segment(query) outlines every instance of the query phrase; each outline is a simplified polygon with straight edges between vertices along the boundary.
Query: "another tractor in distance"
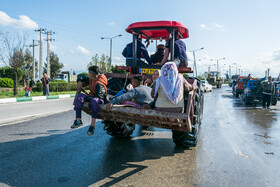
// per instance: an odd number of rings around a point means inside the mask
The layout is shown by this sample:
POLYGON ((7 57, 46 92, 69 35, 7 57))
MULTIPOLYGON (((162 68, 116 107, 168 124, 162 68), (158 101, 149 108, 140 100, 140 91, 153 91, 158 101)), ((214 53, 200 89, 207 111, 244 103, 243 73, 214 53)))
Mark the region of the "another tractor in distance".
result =
POLYGON ((207 81, 213 86, 216 86, 217 88, 221 88, 223 82, 221 77, 220 76, 220 72, 216 71, 210 71, 208 75, 207 81))

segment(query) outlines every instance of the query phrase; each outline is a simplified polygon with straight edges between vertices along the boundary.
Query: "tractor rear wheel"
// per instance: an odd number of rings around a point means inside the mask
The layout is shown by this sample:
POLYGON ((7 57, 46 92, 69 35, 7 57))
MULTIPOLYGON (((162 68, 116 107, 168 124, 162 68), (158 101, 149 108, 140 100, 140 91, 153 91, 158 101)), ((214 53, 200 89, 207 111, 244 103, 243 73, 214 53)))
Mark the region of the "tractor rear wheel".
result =
POLYGON ((202 118, 203 113, 199 113, 201 112, 201 106, 203 110, 203 98, 200 102, 200 98, 198 94, 196 94, 196 96, 194 106, 194 113, 192 129, 192 133, 181 131, 177 131, 173 130, 172 133, 173 142, 177 145, 176 146, 185 148, 188 147, 195 147, 197 143, 199 128, 202 118))
POLYGON ((124 81, 126 81, 118 78, 111 77, 108 81, 107 87, 108 93, 109 94, 114 95, 124 88, 124 83, 125 85, 124 81))

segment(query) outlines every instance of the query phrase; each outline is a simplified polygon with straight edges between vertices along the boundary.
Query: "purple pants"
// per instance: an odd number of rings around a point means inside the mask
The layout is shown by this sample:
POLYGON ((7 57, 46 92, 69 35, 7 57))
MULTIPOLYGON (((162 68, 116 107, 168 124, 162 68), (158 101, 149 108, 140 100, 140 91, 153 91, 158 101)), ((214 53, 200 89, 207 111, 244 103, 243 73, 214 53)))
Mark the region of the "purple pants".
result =
MULTIPOLYGON (((92 118, 97 118, 98 113, 100 109, 100 104, 104 104, 104 100, 102 99, 96 98, 92 98, 89 103, 89 109, 91 110, 92 114, 92 118)), ((74 102, 75 106, 74 109, 76 112, 76 118, 81 118, 81 113, 83 105, 84 101, 85 103, 85 98, 88 97, 84 94, 80 94, 75 98, 74 102)))

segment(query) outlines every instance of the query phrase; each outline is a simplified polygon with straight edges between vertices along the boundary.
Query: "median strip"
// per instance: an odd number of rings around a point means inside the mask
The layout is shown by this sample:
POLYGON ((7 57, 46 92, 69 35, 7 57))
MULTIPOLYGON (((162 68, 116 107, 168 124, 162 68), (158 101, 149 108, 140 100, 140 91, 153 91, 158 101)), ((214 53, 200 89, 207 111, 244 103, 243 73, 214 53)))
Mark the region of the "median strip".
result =
POLYGON ((44 96, 27 97, 11 98, 0 99, 0 104, 13 103, 17 102, 32 101, 39 101, 46 100, 57 99, 70 98, 75 97, 75 94, 66 94, 62 95, 58 95, 44 96))

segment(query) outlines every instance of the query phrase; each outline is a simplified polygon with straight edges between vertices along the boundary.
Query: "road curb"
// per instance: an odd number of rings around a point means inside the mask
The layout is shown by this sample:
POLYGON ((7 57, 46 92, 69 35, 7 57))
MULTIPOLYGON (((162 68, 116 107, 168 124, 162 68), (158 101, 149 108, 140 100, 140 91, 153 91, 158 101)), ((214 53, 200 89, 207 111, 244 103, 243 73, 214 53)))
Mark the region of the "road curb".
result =
POLYGON ((13 98, 0 99, 0 104, 13 103, 17 102, 34 101, 49 100, 53 99, 57 99, 70 98, 75 97, 75 94, 66 94, 62 95, 58 95, 44 96, 25 97, 13 98))

